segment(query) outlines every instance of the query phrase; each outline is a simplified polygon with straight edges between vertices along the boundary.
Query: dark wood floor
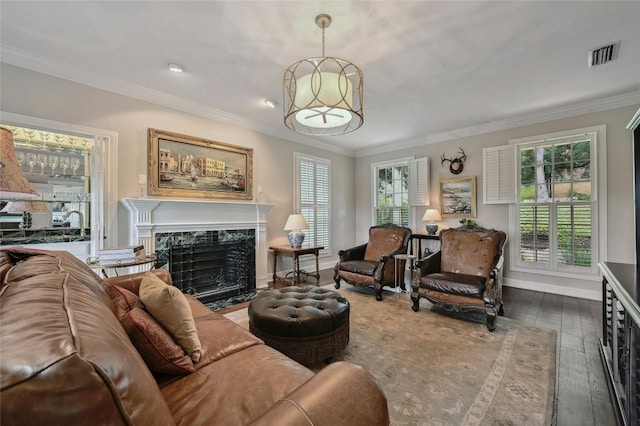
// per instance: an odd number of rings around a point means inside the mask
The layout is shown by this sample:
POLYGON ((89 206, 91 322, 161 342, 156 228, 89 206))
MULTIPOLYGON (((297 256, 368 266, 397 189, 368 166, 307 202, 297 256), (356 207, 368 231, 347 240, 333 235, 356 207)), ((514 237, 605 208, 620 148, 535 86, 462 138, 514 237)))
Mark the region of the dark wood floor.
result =
MULTIPOLYGON (((508 287, 503 287, 503 296, 505 316, 527 323, 557 330, 557 349, 556 353, 557 379, 556 385, 557 413, 553 423, 558 426, 586 426, 593 425, 612 426, 617 424, 607 385, 604 368, 599 353, 599 340, 602 336, 601 315, 601 302, 508 287)), ((332 283, 333 270, 321 271, 320 286, 332 283)), ((310 279, 307 284, 315 284, 315 280, 310 279)))
POLYGON ((513 288, 505 287, 503 293, 505 316, 539 326, 555 329, 558 333, 557 344, 557 411, 556 424, 560 426, 587 425, 616 425, 616 420, 607 385, 604 368, 599 353, 599 340, 602 336, 601 313, 601 302, 513 288))

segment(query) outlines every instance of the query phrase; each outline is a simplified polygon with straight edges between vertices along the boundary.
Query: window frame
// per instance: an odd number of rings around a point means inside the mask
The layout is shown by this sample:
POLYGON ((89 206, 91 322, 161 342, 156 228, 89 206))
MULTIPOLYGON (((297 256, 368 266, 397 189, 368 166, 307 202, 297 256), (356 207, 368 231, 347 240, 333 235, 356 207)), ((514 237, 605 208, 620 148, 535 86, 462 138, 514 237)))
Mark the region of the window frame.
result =
MULTIPOLYGON (((318 209, 320 206, 327 211, 327 230, 326 239, 327 243, 319 253, 320 257, 332 256, 331 219, 331 201, 332 197, 331 174, 331 160, 329 159, 306 154, 299 152, 294 152, 293 177, 294 175, 294 212, 303 214, 303 209, 318 209), (302 203, 302 186, 301 166, 303 161, 307 161, 314 164, 314 175, 319 163, 327 167, 327 204, 309 203, 302 203)), ((312 228, 315 222, 305 216, 310 228, 303 231, 308 238, 310 232, 315 232, 315 228, 312 228)), ((314 193, 314 201, 318 192, 314 193)), ((313 181, 317 184, 317 179, 313 181)))
POLYGON ((410 162, 414 161, 414 157, 405 157, 397 159, 373 163, 371 164, 372 188, 372 223, 375 227, 377 223, 378 201, 378 172, 380 168, 388 168, 396 166, 406 166, 408 171, 407 176, 407 205, 399 208, 406 208, 407 212, 407 224, 401 225, 402 226, 410 227, 413 222, 414 213, 411 207, 411 197, 410 192, 411 190, 409 182, 409 172, 410 162))
POLYGON ((599 125, 590 127, 529 137, 510 140, 508 144, 513 146, 515 163, 514 167, 516 188, 516 200, 509 207, 509 225, 512 243, 509 250, 510 256, 510 269, 515 271, 592 280, 599 280, 601 275, 597 265, 606 258, 606 125, 599 125), (520 153, 521 149, 537 145, 567 141, 571 138, 589 136, 591 140, 591 180, 592 196, 590 201, 586 203, 578 200, 564 201, 551 201, 546 203, 526 202, 521 202, 521 174, 520 153), (589 267, 562 264, 557 261, 558 239, 556 212, 560 206, 585 205, 591 205, 591 246, 592 252, 591 263, 589 267), (521 259, 520 242, 520 230, 519 211, 522 206, 536 206, 549 205, 550 226, 549 235, 554 244, 550 248, 550 259, 549 263, 528 262, 521 259))

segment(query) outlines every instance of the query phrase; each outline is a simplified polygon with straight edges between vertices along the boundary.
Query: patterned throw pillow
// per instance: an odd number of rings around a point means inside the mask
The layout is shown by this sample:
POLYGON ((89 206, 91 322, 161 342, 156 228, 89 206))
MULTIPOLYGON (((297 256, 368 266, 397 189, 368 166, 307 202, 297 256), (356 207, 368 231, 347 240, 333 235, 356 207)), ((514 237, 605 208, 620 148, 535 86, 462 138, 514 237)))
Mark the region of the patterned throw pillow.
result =
POLYGON ((111 299, 116 307, 116 316, 119 318, 135 307, 144 308, 144 306, 137 295, 128 290, 115 285, 110 285, 105 290, 108 295, 111 299))
POLYGON ((141 282, 140 286, 139 295, 146 308, 153 317, 165 327, 190 356, 194 363, 198 362, 201 356, 201 346, 192 312, 188 302, 184 295, 178 288, 168 284, 152 273, 147 272, 141 282))
POLYGON ((190 357, 186 355, 182 347, 177 344, 169 333, 148 313, 139 307, 135 307, 120 319, 121 324, 122 324, 134 345, 151 371, 158 373, 173 375, 191 373, 195 371, 190 357))
POLYGON ((151 371, 156 373, 173 375, 190 373, 194 372, 193 363, 182 347, 176 343, 172 336, 146 311, 139 297, 126 289, 111 284, 106 290, 116 307, 116 315, 134 345, 151 371))

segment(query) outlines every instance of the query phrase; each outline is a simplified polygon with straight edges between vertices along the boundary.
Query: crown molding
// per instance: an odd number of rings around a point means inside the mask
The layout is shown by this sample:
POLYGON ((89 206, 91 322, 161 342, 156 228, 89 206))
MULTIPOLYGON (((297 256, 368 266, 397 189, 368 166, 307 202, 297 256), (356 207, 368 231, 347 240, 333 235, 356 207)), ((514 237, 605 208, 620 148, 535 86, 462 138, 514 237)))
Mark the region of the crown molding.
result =
POLYGON ((639 108, 634 115, 631 120, 628 124, 626 128, 630 130, 633 130, 640 126, 640 108, 639 108))
POLYGON ((507 119, 494 121, 431 135, 402 142, 387 143, 383 146, 361 149, 356 152, 356 157, 362 157, 390 152, 453 140, 477 135, 484 134, 561 119, 628 106, 640 104, 640 90, 628 93, 566 106, 548 109, 543 111, 515 116, 507 119))
POLYGON ((633 105, 640 104, 640 91, 554 108, 453 130, 404 141, 391 141, 380 146, 355 150, 335 146, 319 139, 291 133, 286 128, 276 132, 271 128, 267 128, 247 118, 182 98, 120 80, 82 71, 68 66, 50 61, 19 49, 0 44, 0 56, 1 62, 71 81, 175 110, 268 135, 292 142, 339 154, 357 158, 380 154, 473 136, 511 129, 523 126, 633 105))
POLYGON ((103 90, 175 110, 279 138, 287 141, 301 144, 352 157, 355 155, 355 150, 346 149, 329 144, 318 139, 291 133, 285 128, 280 132, 265 127, 247 118, 205 105, 138 85, 73 68, 66 65, 50 61, 22 50, 0 44, 0 60, 4 63, 103 90))

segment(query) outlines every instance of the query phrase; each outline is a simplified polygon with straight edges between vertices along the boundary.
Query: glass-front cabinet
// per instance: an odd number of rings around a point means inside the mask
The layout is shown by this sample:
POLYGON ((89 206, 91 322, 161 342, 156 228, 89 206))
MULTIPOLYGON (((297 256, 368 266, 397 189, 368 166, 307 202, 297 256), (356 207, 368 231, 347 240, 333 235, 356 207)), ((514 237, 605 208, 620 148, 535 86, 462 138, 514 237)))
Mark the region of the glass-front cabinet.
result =
POLYGON ((12 131, 15 157, 24 176, 36 193, 32 196, 3 196, 0 202, 0 246, 23 245, 36 245, 41 248, 71 251, 80 257, 91 253, 91 246, 94 215, 92 204, 93 174, 95 138, 9 125, 0 123, 0 126, 12 131))

